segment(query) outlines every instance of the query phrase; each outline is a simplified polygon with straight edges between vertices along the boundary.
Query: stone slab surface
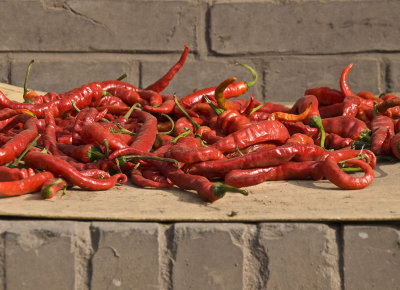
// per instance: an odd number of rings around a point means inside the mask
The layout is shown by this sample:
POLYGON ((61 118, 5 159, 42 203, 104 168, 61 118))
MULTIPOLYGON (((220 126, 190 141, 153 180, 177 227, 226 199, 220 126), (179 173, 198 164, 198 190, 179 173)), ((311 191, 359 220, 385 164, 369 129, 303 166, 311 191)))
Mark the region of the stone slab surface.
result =
MULTIPOLYGON (((50 200, 43 200, 39 194, 32 194, 10 198, 4 197, 0 198, 0 216, 94 220, 155 221, 167 222, 176 221, 326 221, 400 221, 400 194, 397 177, 400 173, 400 164, 379 164, 375 170, 375 178, 372 184, 363 190, 351 191, 340 190, 328 181, 282 181, 268 182, 248 188, 249 196, 229 193, 222 199, 211 204, 207 204, 193 193, 175 189, 164 190, 139 188, 129 184, 115 187, 109 191, 88 192, 77 189, 68 190, 67 194, 62 198, 59 194, 50 200)), ((0 90, 8 96, 18 98, 22 96, 22 89, 9 85, 0 85, 0 90)))

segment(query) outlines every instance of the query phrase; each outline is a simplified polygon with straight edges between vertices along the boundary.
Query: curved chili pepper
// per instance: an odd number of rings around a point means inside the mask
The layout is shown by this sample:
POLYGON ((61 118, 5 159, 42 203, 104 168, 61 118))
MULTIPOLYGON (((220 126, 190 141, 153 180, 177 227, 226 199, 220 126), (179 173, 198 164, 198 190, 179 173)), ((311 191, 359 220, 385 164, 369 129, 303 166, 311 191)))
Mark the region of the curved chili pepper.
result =
POLYGON ((148 104, 147 100, 142 99, 137 92, 137 88, 121 87, 123 86, 119 87, 114 87, 107 90, 110 93, 116 97, 120 98, 126 104, 131 106, 138 103, 143 106, 148 104))
POLYGON ((120 98, 112 95, 105 95, 95 101, 90 105, 93 107, 112 106, 130 107, 120 98))
POLYGON ((272 166, 281 164, 291 160, 302 161, 319 160, 325 151, 319 146, 315 145, 289 144, 266 150, 250 153, 246 155, 231 159, 221 160, 207 161, 194 164, 188 171, 191 174, 196 174, 208 177, 219 177, 223 176, 233 169, 242 169, 262 167, 272 166))
POLYGON ((236 110, 226 110, 219 115, 217 120, 217 124, 218 126, 224 134, 229 134, 244 128, 248 127, 251 123, 251 122, 245 115, 241 114, 236 110))
POLYGON ((302 179, 308 179, 319 180, 323 178, 321 171, 324 162, 320 161, 306 161, 302 162, 287 162, 280 165, 266 168, 244 169, 231 170, 224 178, 225 183, 239 188, 256 185, 266 181, 288 180, 293 179, 299 180, 302 179))
POLYGON ((228 86, 236 81, 236 77, 232 77, 227 79, 217 86, 214 93, 216 101, 218 105, 218 107, 224 110, 232 109, 232 107, 228 101, 226 99, 224 95, 224 91, 228 86))
POLYGON ((152 167, 146 167, 141 169, 143 177, 156 182, 162 183, 169 184, 172 186, 173 186, 172 182, 169 180, 164 176, 157 170, 152 167))
POLYGON ((384 115, 380 115, 373 118, 371 122, 371 150, 377 155, 382 155, 389 154, 391 151, 390 142, 392 138, 395 134, 394 129, 394 125, 392 119, 384 115))
POLYGON ((317 88, 312 88, 308 89, 305 91, 305 95, 314 95, 318 99, 319 105, 323 106, 328 105, 336 104, 337 103, 341 103, 344 101, 345 95, 340 91, 326 87, 319 87, 317 88))
POLYGON ((82 128, 81 135, 82 139, 87 143, 96 143, 99 145, 103 145, 105 140, 107 140, 110 149, 113 150, 122 149, 128 147, 128 144, 121 140, 117 135, 112 133, 100 124, 98 123, 94 123, 86 125, 82 128))
POLYGON ((355 177, 348 174, 341 170, 337 163, 342 160, 337 158, 337 156, 333 155, 328 156, 324 163, 322 169, 324 177, 340 188, 350 190, 355 190, 364 188, 372 183, 374 176, 374 172, 370 165, 364 161, 355 159, 349 160, 345 163, 349 165, 354 165, 359 167, 365 172, 364 176, 360 177, 355 177))
POLYGON ((39 191, 43 183, 55 176, 49 171, 44 172, 40 172, 34 175, 20 180, 12 181, 0 182, 0 195, 9 196, 16 196, 39 191))
POLYGON ((326 135, 325 142, 325 148, 327 149, 331 149, 336 150, 346 148, 352 146, 354 142, 354 140, 350 138, 344 138, 334 133, 329 133, 326 135))
POLYGON ((30 169, 22 168, 12 168, 5 166, 0 166, 0 182, 9 181, 13 181, 20 180, 26 178, 35 174, 33 170, 29 168, 30 169))
POLYGON ((307 110, 311 103, 311 108, 307 116, 303 121, 304 124, 309 124, 311 118, 315 116, 319 116, 320 118, 319 108, 318 110, 319 104, 318 99, 313 95, 305 95, 297 100, 290 110, 289 113, 294 114, 299 114, 307 110))
POLYGON ((0 91, 0 107, 5 107, 13 109, 26 109, 30 111, 39 117, 43 117, 45 111, 50 110, 52 111, 54 117, 62 115, 68 111, 73 109, 73 103, 75 103, 78 108, 84 108, 90 105, 91 101, 101 97, 102 93, 102 89, 100 83, 95 82, 83 86, 72 93, 64 97, 45 104, 41 104, 37 105, 26 103, 20 103, 10 100, 0 91))
POLYGON ((346 116, 339 116, 335 117, 322 119, 322 123, 324 128, 326 132, 330 133, 334 133, 342 137, 346 138, 350 138, 357 141, 360 137, 360 135, 363 131, 368 129, 367 125, 362 121, 354 117, 346 116))
POLYGON ((74 145, 73 145, 58 143, 57 148, 65 154, 71 157, 80 162, 86 163, 95 161, 101 159, 105 157, 104 155, 98 146, 92 144, 74 145))
POLYGON ((57 146, 56 131, 56 124, 54 118, 51 111, 46 111, 45 114, 45 122, 46 124, 45 133, 43 137, 44 148, 46 148, 54 155, 60 155, 60 151, 59 153, 57 146))
POLYGON ((285 144, 303 144, 314 145, 314 141, 312 138, 305 134, 300 133, 296 133, 292 135, 287 139, 285 144))
POLYGON ((146 100, 149 102, 150 106, 157 107, 161 105, 163 101, 162 98, 162 97, 158 92, 151 90, 138 90, 137 92, 141 98, 146 100))
POLYGON ((134 110, 131 116, 136 118, 143 122, 142 126, 140 127, 139 132, 138 131, 135 140, 130 144, 130 146, 142 151, 147 152, 151 149, 153 145, 156 138, 157 130, 157 119, 151 114, 144 111, 134 110))
POLYGON ((173 95, 162 94, 161 96, 163 101, 163 102, 160 106, 156 107, 151 106, 149 105, 145 105, 143 108, 145 111, 153 113, 165 114, 169 114, 174 110, 175 104, 174 98, 173 95))
POLYGON ((181 68, 184 64, 189 50, 188 46, 184 45, 184 50, 180 58, 176 64, 160 79, 154 83, 145 88, 147 89, 145 90, 151 90, 159 93, 165 89, 176 74, 181 68))
POLYGON ((92 168, 94 169, 90 169, 80 170, 80 174, 81 174, 84 176, 93 178, 98 179, 106 179, 111 178, 111 175, 107 172, 103 170, 96 168, 92 168))
POLYGON ((147 178, 143 176, 142 172, 138 169, 132 169, 130 173, 130 180, 136 185, 142 187, 161 188, 170 188, 174 185, 173 184, 166 182, 155 181, 147 178))
POLYGON ((35 115, 31 112, 29 110, 23 109, 14 109, 4 108, 0 110, 0 120, 5 120, 20 114, 26 114, 30 116, 35 117, 35 115))
POLYGON ((67 181, 62 178, 52 178, 43 183, 43 184, 40 191, 43 198, 48 199, 53 198, 56 193, 61 190, 65 189, 68 185, 67 181))
POLYGON ((269 120, 275 120, 292 122, 296 122, 303 121, 308 116, 311 111, 312 103, 309 103, 306 109, 302 112, 298 114, 292 114, 284 112, 275 112, 271 113, 268 117, 269 120))
POLYGON ((24 130, 19 133, 0 148, 0 166, 14 160, 14 158, 21 154, 25 149, 38 135, 38 131, 36 125, 36 119, 29 117, 29 119, 25 122, 24 126, 24 130))
POLYGON ((226 159, 222 152, 217 149, 210 147, 192 147, 185 144, 178 144, 180 145, 171 146, 167 152, 165 153, 165 157, 170 158, 176 159, 177 161, 182 162, 186 164, 191 164, 203 161, 226 159))
POLYGON ((388 109, 395 107, 400 106, 400 98, 396 96, 392 95, 394 97, 388 98, 379 104, 377 105, 377 109, 380 113, 384 114, 388 109))
MULTIPOLYGON (((233 83, 224 90, 224 94, 225 98, 232 98, 237 97, 246 93, 249 87, 253 86, 257 81, 257 74, 255 70, 249 66, 244 64, 237 64, 244 67, 250 71, 253 77, 253 81, 246 82, 242 81, 233 83)), ((202 89, 197 91, 182 98, 180 101, 186 108, 190 108, 195 104, 202 101, 204 94, 210 98, 214 98, 215 94, 215 89, 218 87, 214 86, 216 87, 211 87, 202 89)))
POLYGON ((355 95, 350 89, 347 83, 347 78, 350 70, 354 64, 355 63, 350 63, 342 72, 340 79, 340 88, 342 93, 345 97, 350 96, 355 96, 355 95))
POLYGON ((398 133, 391 139, 390 143, 391 151, 394 156, 398 159, 400 159, 400 133, 398 133))
POLYGON ((284 125, 278 121, 274 121, 266 120, 256 123, 252 124, 249 126, 241 129, 232 133, 212 144, 212 147, 216 148, 225 153, 235 152, 236 148, 241 149, 248 146, 258 143, 269 141, 274 141, 279 144, 283 144, 289 137, 288 131, 284 125))
POLYGON ((124 174, 116 174, 107 179, 96 179, 84 176, 77 170, 71 165, 67 162, 57 157, 46 154, 39 152, 34 152, 30 151, 25 157, 25 162, 28 167, 30 167, 41 170, 46 170, 52 172, 54 175, 62 177, 74 185, 76 185, 83 189, 92 191, 101 190, 105 190, 110 188, 114 186, 117 182, 123 184, 127 182, 127 176, 124 174))

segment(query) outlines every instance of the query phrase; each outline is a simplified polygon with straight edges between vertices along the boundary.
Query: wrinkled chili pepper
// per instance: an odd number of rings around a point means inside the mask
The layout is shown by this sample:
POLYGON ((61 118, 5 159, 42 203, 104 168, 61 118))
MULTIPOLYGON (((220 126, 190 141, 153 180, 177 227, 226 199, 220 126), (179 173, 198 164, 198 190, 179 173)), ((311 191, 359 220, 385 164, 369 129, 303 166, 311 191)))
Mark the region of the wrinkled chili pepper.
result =
POLYGON ((5 166, 0 166, 0 182, 9 181, 14 181, 19 180, 35 175, 35 173, 32 168, 25 169, 27 168, 12 168, 5 166))
POLYGON ((322 119, 322 123, 324 128, 326 132, 330 133, 334 133, 342 137, 346 138, 350 138, 354 140, 358 140, 360 138, 360 134, 365 130, 369 130, 368 129, 367 125, 362 121, 354 117, 346 116, 340 116, 336 117, 322 119))
POLYGON ((130 173, 130 180, 136 185, 142 187, 161 188, 170 188, 174 185, 168 182, 162 182, 149 179, 143 176, 142 172, 138 169, 132 169, 130 173))
POLYGON ((337 163, 344 160, 340 158, 340 155, 334 154, 330 154, 326 159, 323 166, 322 165, 322 170, 324 177, 340 188, 350 190, 362 189, 372 183, 374 176, 374 172, 372 168, 369 164, 362 160, 355 159, 347 160, 346 163, 348 165, 353 165, 361 168, 365 172, 364 176, 360 177, 351 176, 342 170, 337 163))
POLYGON ((135 139, 130 145, 130 146, 142 151, 150 151, 153 145, 156 138, 157 130, 157 120, 154 116, 147 112, 138 110, 134 110, 131 115, 131 116, 136 118, 143 122, 143 123, 138 132, 135 139))
POLYGON ((389 154, 391 151, 390 142, 392 138, 395 134, 394 129, 394 125, 392 119, 386 116, 382 115, 378 115, 372 119, 371 124, 371 150, 377 155, 382 155, 389 154))
POLYGON ((97 179, 91 178, 84 176, 77 170, 71 165, 67 162, 57 157, 46 154, 39 152, 29 152, 25 157, 25 162, 28 167, 30 167, 41 170, 47 170, 53 173, 54 175, 62 177, 66 180, 74 185, 78 186, 83 189, 93 191, 100 190, 104 190, 108 189, 112 187, 117 183, 123 184, 126 183, 127 179, 126 175, 121 173, 116 174, 107 179, 97 179))
POLYGON ((265 120, 251 125, 234 132, 219 140, 211 146, 218 149, 224 153, 228 153, 233 152, 238 148, 240 149, 257 143, 269 141, 274 141, 279 144, 283 144, 289 137, 289 134, 285 126, 279 121, 275 121, 265 120))
POLYGON ((398 133, 391 139, 390 143, 391 151, 394 156, 398 159, 400 159, 400 133, 398 133))
POLYGON ((301 162, 288 162, 278 165, 264 168, 246 169, 239 169, 230 171, 224 178, 225 183, 239 188, 251 186, 267 181, 287 180, 294 179, 308 179, 319 180, 323 178, 321 171, 324 162, 320 161, 305 161, 301 162))

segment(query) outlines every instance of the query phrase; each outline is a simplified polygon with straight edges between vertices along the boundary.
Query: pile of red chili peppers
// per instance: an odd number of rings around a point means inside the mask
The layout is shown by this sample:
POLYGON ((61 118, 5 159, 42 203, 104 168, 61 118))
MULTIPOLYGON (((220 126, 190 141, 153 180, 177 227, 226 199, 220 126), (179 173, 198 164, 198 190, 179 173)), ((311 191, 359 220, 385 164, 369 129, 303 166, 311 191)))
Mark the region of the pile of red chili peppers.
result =
POLYGON ((204 201, 212 202, 224 196, 225 192, 236 192, 247 195, 245 188, 266 181, 296 179, 328 180, 342 189, 362 189, 373 181, 377 156, 400 158, 400 98, 390 93, 375 97, 372 93, 364 91, 354 94, 347 85, 347 76, 353 64, 344 69, 340 79, 340 90, 324 87, 307 89, 292 107, 268 102, 263 104, 252 96, 240 99, 257 80, 257 74, 251 67, 241 64, 253 74, 250 82, 239 81, 233 76, 216 86, 202 89, 181 98, 163 92, 185 62, 189 50, 186 45, 180 59, 161 79, 143 89, 138 88, 121 80, 94 82, 61 94, 51 92, 43 95, 27 90, 28 68, 23 103, 10 100, 0 91, 0 195, 12 196, 41 191, 44 198, 51 198, 57 192, 73 186, 92 191, 105 190, 129 181, 138 187, 163 188, 177 187, 196 192, 204 201), (352 174, 359 171, 364 174, 352 174))

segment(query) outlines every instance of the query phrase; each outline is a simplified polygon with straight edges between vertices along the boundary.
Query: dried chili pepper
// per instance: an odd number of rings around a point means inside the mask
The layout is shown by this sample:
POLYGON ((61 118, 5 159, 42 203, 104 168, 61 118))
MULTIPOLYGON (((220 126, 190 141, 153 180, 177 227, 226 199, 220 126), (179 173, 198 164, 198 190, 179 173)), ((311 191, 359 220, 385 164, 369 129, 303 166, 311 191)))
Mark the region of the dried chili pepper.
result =
POLYGON ((188 46, 184 45, 184 50, 180 58, 176 64, 160 79, 154 83, 145 88, 147 89, 145 90, 151 90, 159 93, 165 89, 178 71, 179 71, 184 64, 189 50, 188 46))
POLYGON ((312 88, 308 89, 305 91, 305 95, 314 95, 318 99, 319 105, 323 106, 328 105, 330 105, 338 103, 342 103, 345 97, 343 93, 340 91, 326 87, 319 87, 317 88, 312 88))
POLYGON ((54 175, 62 177, 74 185, 78 186, 83 189, 92 191, 99 190, 104 190, 108 189, 112 187, 117 183, 123 184, 127 182, 127 178, 125 174, 116 174, 107 179, 96 179, 84 176, 77 170, 71 165, 67 162, 57 157, 46 154, 39 152, 29 152, 25 157, 25 162, 28 167, 30 167, 41 170, 46 170, 52 172, 54 175))
POLYGON ((391 151, 394 156, 398 159, 400 159, 400 133, 398 133, 391 139, 390 143, 391 151))
POLYGON ((391 151, 390 142, 392 138, 395 134, 394 129, 394 125, 392 119, 384 115, 380 115, 373 118, 371 122, 371 150, 377 155, 382 155, 389 154, 391 151))

